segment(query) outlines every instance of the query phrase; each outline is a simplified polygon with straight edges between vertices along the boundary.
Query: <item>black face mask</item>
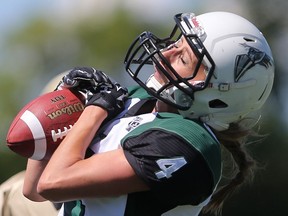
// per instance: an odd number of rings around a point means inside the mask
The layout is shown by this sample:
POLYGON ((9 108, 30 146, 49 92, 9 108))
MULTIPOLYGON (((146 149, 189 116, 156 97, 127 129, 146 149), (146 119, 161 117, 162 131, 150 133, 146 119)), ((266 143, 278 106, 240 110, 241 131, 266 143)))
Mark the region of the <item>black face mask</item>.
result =
POLYGON ((197 27, 193 26, 193 14, 182 16, 182 14, 177 14, 174 18, 176 24, 169 37, 160 39, 152 33, 147 31, 142 33, 133 41, 128 50, 124 61, 126 70, 133 79, 151 95, 164 102, 180 110, 188 110, 191 106, 191 102, 182 104, 176 103, 171 94, 168 98, 167 96, 168 90, 174 87, 183 92, 187 97, 188 101, 193 101, 194 96, 194 92, 202 90, 206 88, 215 68, 214 62, 202 43, 203 38, 201 38, 205 33, 201 35, 197 33, 197 27), (162 52, 170 47, 182 37, 184 37, 197 58, 198 61, 194 70, 190 77, 183 78, 178 73, 171 65, 167 59, 162 54, 162 52), (146 84, 147 80, 155 70, 154 66, 169 81, 158 89, 149 88, 146 84), (197 74, 201 65, 207 66, 207 75, 205 81, 200 85, 192 85, 189 81, 193 79, 197 74), (192 31, 186 31, 190 29, 192 31))

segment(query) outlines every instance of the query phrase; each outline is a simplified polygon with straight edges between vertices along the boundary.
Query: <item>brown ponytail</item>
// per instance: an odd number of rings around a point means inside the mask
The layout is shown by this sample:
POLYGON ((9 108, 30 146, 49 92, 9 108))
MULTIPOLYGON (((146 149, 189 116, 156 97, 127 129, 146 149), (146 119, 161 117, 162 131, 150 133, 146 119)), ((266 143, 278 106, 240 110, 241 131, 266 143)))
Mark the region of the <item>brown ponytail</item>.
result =
POLYGON ((251 181, 253 178, 255 169, 257 168, 255 160, 251 156, 248 152, 246 143, 247 145, 248 138, 254 137, 263 138, 263 136, 260 136, 254 131, 250 128, 245 127, 239 122, 230 124, 229 129, 219 132, 213 131, 220 142, 225 148, 222 147, 224 156, 226 152, 230 153, 230 160, 225 159, 223 164, 224 168, 223 169, 224 175, 217 190, 213 195, 211 200, 208 205, 203 208, 203 213, 211 213, 215 215, 221 215, 222 211, 223 203, 228 197, 244 183, 251 181), (227 165, 229 165, 229 170, 233 171, 226 178, 225 173, 226 171, 227 165))

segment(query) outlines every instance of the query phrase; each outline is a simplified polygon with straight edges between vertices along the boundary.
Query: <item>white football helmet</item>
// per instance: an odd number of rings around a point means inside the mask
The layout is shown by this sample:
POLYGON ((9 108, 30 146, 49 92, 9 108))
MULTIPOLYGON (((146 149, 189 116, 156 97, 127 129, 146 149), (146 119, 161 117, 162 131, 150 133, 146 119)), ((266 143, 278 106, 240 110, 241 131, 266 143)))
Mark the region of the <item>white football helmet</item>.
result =
POLYGON ((192 13, 186 13, 178 14, 174 17, 176 24, 172 32, 169 37, 162 39, 158 38, 150 32, 144 32, 137 37, 130 47, 125 58, 126 69, 130 76, 144 88, 153 96, 177 108, 182 116, 192 119, 199 119, 217 130, 223 130, 228 128, 230 123, 237 121, 241 119, 251 112, 260 109, 271 92, 274 78, 274 62, 270 48, 266 40, 262 34, 252 23, 237 15, 225 12, 212 12, 196 16, 192 13), (190 77, 181 78, 178 74, 161 53, 161 51, 177 41, 183 35, 198 59, 198 64, 190 77), (152 65, 160 70, 166 77, 169 81, 166 85, 162 85, 152 76, 145 75, 154 71, 153 67, 148 70, 145 69, 147 65, 152 65), (191 81, 196 75, 201 64, 205 66, 207 75, 205 81, 191 81), (164 69, 169 67, 169 72, 164 69))

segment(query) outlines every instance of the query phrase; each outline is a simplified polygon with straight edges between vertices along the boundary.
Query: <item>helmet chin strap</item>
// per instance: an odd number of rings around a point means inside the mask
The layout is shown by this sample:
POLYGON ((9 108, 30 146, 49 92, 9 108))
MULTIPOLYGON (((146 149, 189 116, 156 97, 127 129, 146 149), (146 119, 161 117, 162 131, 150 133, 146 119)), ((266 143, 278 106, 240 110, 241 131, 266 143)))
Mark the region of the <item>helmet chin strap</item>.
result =
MULTIPOLYGON (((154 91, 158 91, 162 86, 162 85, 155 77, 153 73, 147 80, 145 84, 146 84, 147 87, 154 90, 154 91)), ((174 98, 171 96, 175 89, 173 88, 169 88, 171 89, 166 89, 166 90, 161 92, 161 96, 166 99, 172 101, 170 102, 174 101, 174 98)))
POLYGON ((156 90, 154 91, 158 91, 162 86, 160 82, 155 78, 154 74, 153 74, 147 79, 146 84, 147 87, 156 90))
MULTIPOLYGON (((167 100, 171 101, 173 103, 179 103, 184 106, 184 105, 188 107, 192 106, 193 100, 192 98, 183 92, 179 90, 175 85, 174 87, 168 88, 161 92, 161 96, 167 100), (177 94, 178 96, 178 97, 176 96, 177 94)), ((162 85, 155 77, 153 73, 147 80, 146 82, 146 86, 149 88, 155 90, 153 91, 157 91, 162 88, 162 85)), ((190 81, 192 85, 196 85, 194 86, 200 85, 204 82, 202 81, 190 81)), ((188 86, 184 83, 182 83, 178 84, 185 88, 188 86)))

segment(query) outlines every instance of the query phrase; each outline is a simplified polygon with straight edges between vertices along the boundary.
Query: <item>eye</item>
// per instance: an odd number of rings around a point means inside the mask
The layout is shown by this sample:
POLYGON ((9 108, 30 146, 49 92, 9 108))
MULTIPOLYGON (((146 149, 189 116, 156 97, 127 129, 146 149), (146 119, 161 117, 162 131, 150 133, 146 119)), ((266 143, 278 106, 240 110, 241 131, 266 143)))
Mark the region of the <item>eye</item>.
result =
POLYGON ((179 57, 181 62, 185 65, 187 64, 187 63, 184 57, 182 56, 184 55, 180 55, 179 57))

